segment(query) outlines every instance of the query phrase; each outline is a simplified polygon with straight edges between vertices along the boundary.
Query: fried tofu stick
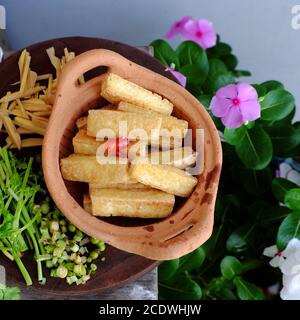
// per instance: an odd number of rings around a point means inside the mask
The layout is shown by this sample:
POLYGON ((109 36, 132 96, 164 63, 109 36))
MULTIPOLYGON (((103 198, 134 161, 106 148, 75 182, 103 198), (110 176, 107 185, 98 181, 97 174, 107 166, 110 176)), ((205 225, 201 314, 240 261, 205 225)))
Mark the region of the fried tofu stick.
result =
POLYGON ((60 160, 61 168, 62 175, 64 179, 74 181, 78 181, 90 183, 102 183, 103 185, 107 185, 117 183, 122 183, 126 184, 137 183, 128 173, 128 163, 125 158, 121 160, 125 163, 99 163, 95 156, 89 156, 73 154, 68 157, 60 160))
POLYGON ((78 132, 75 136, 72 141, 73 142, 74 152, 79 154, 90 155, 96 155, 97 150, 100 145, 106 142, 104 141, 98 141, 94 138, 89 136, 86 134, 86 130, 82 129, 78 131, 78 132))
MULTIPOLYGON (((87 116, 83 117, 81 117, 76 120, 76 125, 78 129, 82 129, 87 126, 87 116)), ((113 105, 109 104, 110 105, 107 105, 101 108, 101 110, 117 110, 117 107, 113 105)))
POLYGON ((101 90, 101 94, 105 99, 114 104, 116 104, 123 101, 134 104, 140 107, 151 110, 156 111, 160 113, 170 115, 173 110, 173 104, 169 101, 161 97, 161 96, 141 87, 134 83, 124 79, 116 74, 109 73, 105 80, 103 81, 101 90))
POLYGON ((87 125, 87 117, 81 117, 76 120, 76 125, 79 130, 82 129, 84 129, 87 125))
POLYGON ((182 197, 186 197, 190 195, 193 189, 196 185, 198 180, 194 177, 183 171, 177 168, 167 165, 160 165, 150 164, 139 162, 132 165, 130 170, 130 174, 133 178, 141 183, 166 192, 182 197))
POLYGON ((155 132, 158 138, 159 131, 161 127, 161 117, 154 117, 151 115, 140 114, 134 113, 127 113, 119 111, 103 110, 90 110, 87 121, 87 134, 95 138, 102 128, 102 133, 100 136, 111 138, 118 137, 122 137, 126 136, 131 140, 135 140, 138 138, 141 140, 146 140, 148 141, 155 132))
POLYGON ((88 212, 92 214, 92 204, 91 199, 89 194, 84 194, 83 199, 83 208, 88 212))
MULTIPOLYGON (((85 129, 80 129, 73 139, 73 142, 74 152, 78 154, 89 155, 96 155, 97 153, 98 148, 106 142, 104 141, 98 141, 94 138, 87 135, 85 129)), ((146 154, 146 150, 147 144, 142 142, 143 141, 130 141, 127 150, 129 159, 133 159, 139 156, 144 155, 146 154)), ((126 150, 123 151, 126 152, 126 150)))
POLYGON ((158 190, 152 189, 142 190, 144 189, 131 190, 109 189, 99 189, 91 188, 90 191, 92 214, 96 216, 116 216, 146 218, 162 218, 166 217, 172 213, 173 208, 175 201, 175 197, 172 195, 158 190))
POLYGON ((190 147, 184 147, 182 148, 178 148, 170 150, 160 151, 154 151, 150 153, 149 153, 148 157, 152 164, 161 164, 170 165, 180 169, 184 169, 195 164, 197 157, 197 153, 190 147))
POLYGON ((109 183, 105 184, 101 181, 96 183, 91 183, 89 184, 90 188, 95 188, 99 189, 106 188, 125 189, 126 190, 131 189, 129 190, 136 189, 149 189, 150 187, 148 186, 137 182, 137 183, 126 184, 124 183, 109 183))
POLYGON ((159 139, 153 139, 149 144, 154 147, 162 150, 166 150, 178 148, 182 147, 182 137, 174 137, 160 136, 159 139))
MULTIPOLYGON (((176 117, 168 115, 165 115, 161 114, 162 121, 161 126, 161 134, 164 135, 164 130, 168 130, 171 132, 173 131, 176 135, 177 137, 177 131, 181 137, 184 138, 188 128, 188 122, 184 120, 176 118, 176 117)), ((132 104, 122 101, 118 104, 118 110, 127 112, 136 113, 153 114, 151 115, 155 116, 159 115, 159 113, 154 111, 148 110, 132 104)))

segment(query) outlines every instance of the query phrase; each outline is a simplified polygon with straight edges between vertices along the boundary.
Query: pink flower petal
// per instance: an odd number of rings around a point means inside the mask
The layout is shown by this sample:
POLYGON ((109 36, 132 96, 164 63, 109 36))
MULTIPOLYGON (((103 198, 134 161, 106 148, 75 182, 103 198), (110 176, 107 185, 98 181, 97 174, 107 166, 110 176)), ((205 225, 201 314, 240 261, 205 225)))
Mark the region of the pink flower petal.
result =
POLYGON ((257 100, 251 100, 247 101, 241 101, 239 105, 239 106, 242 116, 244 122, 248 121, 252 121, 258 119, 260 116, 260 112, 261 110, 260 105, 257 100))
POLYGON ((198 24, 196 20, 192 19, 191 19, 185 23, 183 27, 183 34, 187 33, 188 34, 195 34, 198 30, 199 32, 198 25, 198 24))
POLYGON ((196 34, 186 32, 184 33, 183 34, 183 38, 186 40, 190 40, 197 43, 205 50, 204 45, 202 41, 202 37, 200 38, 195 35, 196 34))
POLYGON ((214 46, 215 46, 217 40, 217 36, 215 32, 214 31, 210 31, 203 34, 201 38, 202 39, 198 39, 201 41, 201 47, 205 49, 210 48, 214 46))
POLYGON ((215 95, 212 99, 211 104, 211 110, 215 117, 225 117, 228 113, 231 108, 232 108, 232 104, 231 100, 224 98, 216 96, 215 95))
POLYGON ((198 27, 199 29, 202 33, 206 33, 209 32, 214 31, 214 30, 212 22, 209 21, 205 19, 199 19, 198 23, 198 27))
POLYGON ((237 84, 238 97, 240 101, 256 100, 256 101, 258 100, 258 96, 256 91, 255 88, 250 85, 249 84, 240 82, 240 83, 237 84))
POLYGON ((241 126, 244 123, 242 115, 238 107, 231 107, 227 114, 223 117, 221 119, 223 124, 228 128, 237 128, 241 126))
POLYGON ((244 123, 248 121, 252 121, 258 119, 260 116, 261 109, 258 100, 256 91, 253 87, 248 84, 244 83, 240 83, 238 84, 230 84, 223 87, 217 90, 216 94, 212 100, 212 111, 216 117, 220 117, 224 125, 229 128, 238 128, 244 123), (225 110, 229 108, 227 112, 225 110))
POLYGON ((222 98, 235 99, 237 97, 238 91, 237 93, 237 88, 235 84, 231 84, 224 86, 217 90, 216 95, 217 96, 222 98))
POLYGON ((170 67, 168 67, 164 70, 167 71, 171 72, 176 79, 177 79, 181 86, 182 85, 184 88, 186 85, 187 79, 184 75, 179 72, 174 70, 170 67))
POLYGON ((186 22, 192 19, 192 17, 190 16, 184 16, 179 20, 174 22, 170 29, 166 35, 165 37, 168 39, 170 39, 172 38, 179 33, 181 33, 186 22))

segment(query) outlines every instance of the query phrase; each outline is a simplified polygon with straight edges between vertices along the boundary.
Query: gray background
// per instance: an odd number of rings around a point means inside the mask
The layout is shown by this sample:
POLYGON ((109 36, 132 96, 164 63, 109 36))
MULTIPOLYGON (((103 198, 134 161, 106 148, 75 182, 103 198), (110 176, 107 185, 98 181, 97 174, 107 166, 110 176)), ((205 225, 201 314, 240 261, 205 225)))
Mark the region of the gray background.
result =
MULTIPOLYGON (((0 3, 5 6, 7 11, 7 30, 10 42, 14 49, 20 48, 35 42, 56 37, 75 35, 93 36, 117 40, 134 45, 146 45, 154 39, 163 37, 173 21, 184 15, 192 15, 197 18, 204 17, 212 21, 216 30, 224 41, 230 43, 240 62, 239 68, 252 70, 251 82, 260 82, 271 79, 281 80, 296 97, 298 104, 300 103, 300 92, 298 88, 300 77, 299 61, 300 57, 300 30, 294 30, 291 25, 292 17, 291 8, 297 4, 297 0, 161 0, 53 0, 49 1, 33 0, 4 0, 0 3)), ((297 119, 300 119, 300 108, 298 108, 297 119)), ((172 42, 175 46, 179 39, 172 42)))

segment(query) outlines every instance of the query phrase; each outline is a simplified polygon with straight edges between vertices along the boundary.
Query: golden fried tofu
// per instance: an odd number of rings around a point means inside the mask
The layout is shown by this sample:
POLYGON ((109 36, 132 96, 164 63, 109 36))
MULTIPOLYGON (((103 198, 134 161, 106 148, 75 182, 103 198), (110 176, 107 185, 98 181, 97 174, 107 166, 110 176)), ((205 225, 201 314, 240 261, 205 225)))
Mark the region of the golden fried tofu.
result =
POLYGON ((149 145, 154 146, 152 147, 158 148, 162 150, 166 150, 178 148, 182 147, 182 143, 183 143, 182 137, 179 136, 175 137, 160 136, 159 139, 152 139, 149 143, 149 145))
POLYGON ((161 164, 170 165, 180 169, 184 169, 195 164, 197 157, 197 153, 190 147, 185 147, 181 148, 178 148, 169 150, 161 151, 157 151, 149 152, 148 158, 149 158, 151 164, 161 164))
POLYGON ((106 141, 98 141, 94 138, 89 136, 86 134, 86 130, 82 129, 80 129, 73 139, 73 142, 74 152, 79 154, 90 155, 96 155, 97 150, 99 146, 105 142, 106 141))
POLYGON ((190 195, 193 189, 196 185, 198 180, 184 171, 174 167, 168 165, 152 164, 140 162, 137 162, 131 165, 130 172, 131 177, 139 182, 157 189, 182 197, 186 197, 190 195))
POLYGON ((118 104, 117 110, 126 112, 137 113, 153 113, 151 112, 158 113, 152 110, 141 107, 138 106, 131 103, 126 102, 124 101, 120 101, 118 104))
POLYGON ((89 186, 91 188, 95 188, 99 189, 106 188, 125 189, 125 190, 130 189, 147 189, 152 188, 148 186, 137 182, 138 183, 132 183, 128 184, 124 183, 107 183, 105 184, 101 181, 100 181, 96 183, 90 183, 89 186))
MULTIPOLYGON (((93 137, 87 135, 85 129, 80 129, 73 139, 73 142, 74 152, 78 154, 91 155, 97 155, 97 149, 99 153, 100 152, 103 151, 98 149, 101 145, 103 145, 103 146, 105 150, 105 144, 104 146, 105 141, 98 141, 93 137)), ((127 148, 128 156, 130 159, 134 159, 135 157, 145 155, 146 151, 147 144, 145 142, 139 141, 130 141, 130 142, 127 148)))
MULTIPOLYGON (((171 134, 173 131, 175 136, 179 136, 183 139, 188 129, 188 122, 184 120, 173 117, 175 116, 161 114, 162 119, 161 128, 161 133, 164 137, 168 132, 164 131, 166 130, 170 131, 171 134)), ((159 113, 149 110, 140 107, 123 101, 121 101, 118 105, 118 110, 126 112, 137 113, 144 113, 151 114, 156 117, 159 113)))
POLYGON ((81 117, 77 119, 76 124, 76 125, 79 130, 85 128, 87 124, 87 117, 81 117))
MULTIPOLYGON (((63 178, 67 180, 84 182, 91 183, 102 183, 106 185, 117 183, 122 183, 126 184, 137 183, 128 173, 128 163, 127 159, 122 159, 122 163, 99 163, 96 158, 96 156, 91 156, 83 155, 73 154, 66 158, 60 160, 61 170, 63 178)), ((117 159, 112 159, 111 158, 112 162, 117 159)))
POLYGON ((105 106, 100 108, 102 110, 117 110, 117 106, 110 104, 109 104, 105 106))
POLYGON ((84 194, 83 199, 83 207, 87 212, 92 213, 92 206, 91 199, 89 194, 84 194))
MULTIPOLYGON (((96 216, 116 216, 146 218, 162 218, 166 217, 172 213, 173 208, 175 201, 175 197, 172 195, 159 190, 151 189, 122 190, 120 189, 104 189, 90 188, 90 196, 91 200, 92 214, 96 216)), ((87 200, 85 206, 89 209, 88 201, 87 200)))
POLYGON ((146 140, 148 141, 152 134, 158 136, 161 125, 161 117, 154 117, 151 115, 140 114, 134 113, 127 113, 119 111, 101 110, 90 110, 88 115, 87 126, 87 135, 95 137, 106 137, 111 138, 123 136, 127 137, 131 140, 135 140, 138 138, 141 140, 146 140))
MULTIPOLYGON (((82 129, 86 128, 87 122, 87 116, 83 116, 85 117, 81 117, 77 119, 76 124, 76 125, 79 130, 82 129)), ((115 110, 118 108, 115 106, 110 104, 108 105, 107 105, 101 108, 100 110, 115 110)))
POLYGON ((101 96, 113 104, 117 104, 121 101, 123 101, 134 104, 140 107, 151 110, 161 113, 171 115, 173 108, 173 104, 168 100, 163 98, 159 95, 139 86, 139 85, 124 79, 116 74, 109 73, 105 80, 103 81, 101 89, 101 96))

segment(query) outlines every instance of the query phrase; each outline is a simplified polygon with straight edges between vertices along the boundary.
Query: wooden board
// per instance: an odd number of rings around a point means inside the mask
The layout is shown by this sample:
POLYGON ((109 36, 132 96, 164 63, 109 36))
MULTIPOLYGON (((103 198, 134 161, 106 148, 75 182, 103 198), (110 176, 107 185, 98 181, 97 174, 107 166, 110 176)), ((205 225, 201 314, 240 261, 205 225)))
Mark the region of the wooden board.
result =
MULTIPOLYGON (((50 277, 46 269, 47 280, 47 284, 43 286, 39 285, 36 280, 36 266, 30 253, 25 253, 24 262, 33 279, 34 283, 31 289, 38 294, 45 295, 66 296, 74 296, 94 293, 106 289, 121 285, 129 281, 133 281, 159 264, 155 261, 150 260, 139 256, 127 253, 108 246, 104 254, 106 261, 98 263, 98 269, 96 273, 86 285, 67 285, 64 280, 56 279, 50 277)), ((68 47, 69 51, 74 51, 77 55, 88 50, 96 48, 103 48, 115 51, 138 64, 142 65, 173 80, 175 80, 170 73, 165 71, 165 67, 159 62, 145 53, 136 48, 113 41, 101 39, 80 37, 70 37, 51 40, 36 44, 27 48, 31 55, 31 69, 35 71, 39 74, 54 72, 45 50, 54 45, 58 57, 62 56, 64 47, 68 47)), ((18 90, 10 85, 19 80, 18 63, 20 51, 7 58, 4 62, 0 64, 0 96, 2 96, 8 91, 18 90)), ((24 286, 24 282, 20 273, 15 264, 11 262, 5 257, 0 255, 0 264, 6 268, 6 275, 7 283, 13 285, 24 286)), ((99 74, 102 70, 98 68, 89 72, 86 78, 91 78, 99 74)), ((22 153, 27 154, 34 151, 28 150, 22 153)))

